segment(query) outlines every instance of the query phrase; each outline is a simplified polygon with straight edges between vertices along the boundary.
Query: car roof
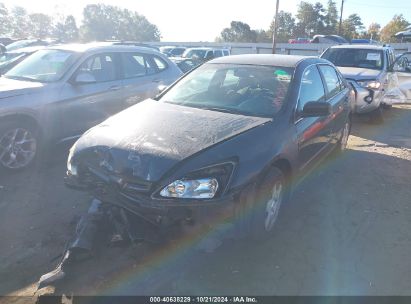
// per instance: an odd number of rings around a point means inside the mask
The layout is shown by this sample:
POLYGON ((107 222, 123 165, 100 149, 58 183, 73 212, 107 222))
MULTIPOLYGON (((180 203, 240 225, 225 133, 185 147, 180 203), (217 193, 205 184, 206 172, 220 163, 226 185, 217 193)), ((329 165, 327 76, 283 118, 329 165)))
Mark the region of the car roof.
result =
POLYGON ((149 47, 130 45, 113 44, 113 42, 90 42, 92 43, 78 44, 68 44, 56 45, 48 47, 48 49, 64 50, 82 53, 86 52, 102 50, 103 49, 106 51, 129 51, 136 50, 149 52, 160 53, 158 51, 149 47))
POLYGON ((221 57, 209 61, 209 63, 219 63, 233 64, 258 65, 274 66, 291 67, 295 67, 301 62, 308 59, 315 62, 322 63, 329 63, 328 61, 317 57, 309 56, 290 55, 272 54, 248 54, 246 55, 237 55, 221 57))
POLYGON ((49 48, 51 47, 45 46, 28 46, 30 47, 17 48, 19 49, 12 50, 7 53, 32 53, 42 49, 49 48))
POLYGON ((195 47, 191 48, 187 48, 187 50, 213 50, 213 48, 207 47, 195 47))
POLYGON ((336 49, 334 48, 349 49, 365 49, 378 50, 382 50, 388 48, 388 46, 379 45, 365 44, 356 44, 352 45, 345 45, 331 46, 330 48, 336 49))

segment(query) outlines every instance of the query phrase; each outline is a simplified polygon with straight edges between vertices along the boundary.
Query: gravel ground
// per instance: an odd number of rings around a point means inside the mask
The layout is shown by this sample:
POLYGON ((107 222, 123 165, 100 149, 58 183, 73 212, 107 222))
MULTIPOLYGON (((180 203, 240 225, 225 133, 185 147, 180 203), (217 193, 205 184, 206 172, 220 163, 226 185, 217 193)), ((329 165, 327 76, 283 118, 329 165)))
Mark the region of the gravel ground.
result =
MULTIPOLYGON (((212 254, 196 251, 200 236, 184 233, 161 245, 142 244, 125 248, 105 248, 92 259, 77 266, 76 275, 68 278, 62 286, 57 286, 55 293, 84 294, 131 295, 135 294, 198 295, 240 294, 253 295, 411 295, 411 157, 411 106, 403 105, 384 112, 385 124, 371 125, 361 118, 355 119, 348 151, 338 158, 331 158, 312 172, 296 189, 290 202, 282 208, 273 237, 266 242, 257 244, 240 241, 228 241, 212 254)), ((63 250, 78 218, 88 207, 90 199, 88 195, 65 188, 63 184, 67 147, 57 147, 48 167, 35 168, 18 174, 0 176, 0 295, 30 296, 26 298, 16 298, 11 302, 31 304, 39 276, 51 270, 58 263, 55 259, 63 250)))

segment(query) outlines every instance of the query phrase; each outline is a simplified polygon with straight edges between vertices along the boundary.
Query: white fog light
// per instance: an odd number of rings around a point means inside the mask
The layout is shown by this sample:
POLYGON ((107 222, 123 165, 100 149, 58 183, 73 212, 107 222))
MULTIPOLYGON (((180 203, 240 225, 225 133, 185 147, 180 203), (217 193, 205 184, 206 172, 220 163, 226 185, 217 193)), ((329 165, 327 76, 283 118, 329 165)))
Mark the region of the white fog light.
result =
POLYGON ((202 178, 204 179, 188 180, 177 180, 165 187, 159 194, 164 197, 179 198, 204 199, 209 199, 214 197, 218 189, 218 183, 217 179, 213 178, 202 178))

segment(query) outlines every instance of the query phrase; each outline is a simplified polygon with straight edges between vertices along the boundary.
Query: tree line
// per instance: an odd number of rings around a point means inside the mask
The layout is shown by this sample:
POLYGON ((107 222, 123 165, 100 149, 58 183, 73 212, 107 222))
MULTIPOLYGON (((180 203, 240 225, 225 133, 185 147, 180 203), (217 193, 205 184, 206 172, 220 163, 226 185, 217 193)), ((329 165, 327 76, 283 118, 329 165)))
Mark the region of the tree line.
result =
MULTIPOLYGON (((318 2, 313 4, 302 0, 294 17, 290 12, 280 11, 278 15, 277 36, 277 42, 286 43, 289 39, 298 37, 307 38, 312 38, 313 35, 320 34, 326 35, 339 34, 339 12, 335 1, 329 0, 326 6, 318 2)), ((341 30, 341 36, 345 37, 349 41, 354 38, 365 38, 385 42, 394 42, 398 39, 394 38, 395 33, 406 29, 410 24, 402 14, 395 15, 383 28, 379 23, 371 23, 366 29, 360 16, 356 13, 350 15, 342 21, 341 30)), ((217 42, 271 42, 274 28, 275 17, 267 30, 252 30, 249 25, 240 21, 232 21, 229 27, 222 30, 219 37, 215 38, 217 42)))
POLYGON ((161 36, 157 26, 149 22, 145 16, 141 15, 136 12, 110 5, 100 4, 93 4, 85 6, 83 10, 83 20, 79 28, 73 15, 55 17, 41 13, 28 13, 26 9, 19 6, 7 7, 2 3, 0 3, 0 35, 7 36, 18 39, 27 38, 54 38, 64 42, 106 40, 114 39, 119 40, 150 41, 159 41, 161 36))

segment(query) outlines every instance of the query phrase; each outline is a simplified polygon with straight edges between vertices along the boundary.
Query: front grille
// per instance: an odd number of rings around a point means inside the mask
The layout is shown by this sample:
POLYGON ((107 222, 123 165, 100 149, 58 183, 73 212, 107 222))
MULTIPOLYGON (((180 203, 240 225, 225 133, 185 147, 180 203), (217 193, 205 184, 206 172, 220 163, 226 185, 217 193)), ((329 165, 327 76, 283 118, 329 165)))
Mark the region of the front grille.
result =
POLYGON ((152 183, 147 181, 142 180, 138 180, 134 178, 130 179, 127 178, 115 173, 111 173, 101 168, 96 168, 93 166, 86 166, 82 173, 82 181, 90 186, 94 186, 99 187, 103 184, 109 185, 113 185, 117 186, 118 191, 126 193, 129 195, 148 193, 150 193, 152 188, 152 183))

